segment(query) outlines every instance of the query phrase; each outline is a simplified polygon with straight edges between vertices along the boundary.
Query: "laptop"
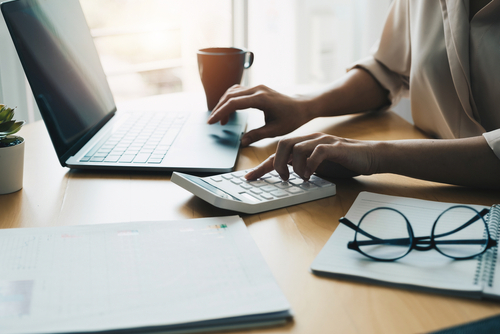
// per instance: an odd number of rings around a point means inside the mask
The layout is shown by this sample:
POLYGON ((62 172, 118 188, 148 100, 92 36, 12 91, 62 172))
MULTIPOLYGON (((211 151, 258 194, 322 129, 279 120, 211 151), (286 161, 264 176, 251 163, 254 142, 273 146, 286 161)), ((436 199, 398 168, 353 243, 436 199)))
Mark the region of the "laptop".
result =
POLYGON ((227 125, 207 125, 209 112, 202 110, 172 112, 170 107, 161 112, 148 112, 145 104, 143 110, 130 113, 118 112, 82 9, 78 0, 18 0, 3 2, 0 6, 8 28, 52 142, 62 166, 85 169, 148 170, 220 173, 232 171, 236 163, 241 136, 246 127, 247 113, 237 111, 227 125))

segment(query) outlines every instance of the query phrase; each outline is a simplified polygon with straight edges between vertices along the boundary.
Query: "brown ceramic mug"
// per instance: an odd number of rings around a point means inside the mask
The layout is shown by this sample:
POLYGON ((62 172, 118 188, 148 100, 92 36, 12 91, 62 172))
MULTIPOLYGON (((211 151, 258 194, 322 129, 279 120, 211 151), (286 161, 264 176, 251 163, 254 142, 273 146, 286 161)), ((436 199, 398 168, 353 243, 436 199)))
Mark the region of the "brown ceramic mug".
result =
POLYGON ((236 84, 240 84, 242 79, 243 70, 249 68, 252 64, 255 56, 252 52, 230 47, 225 48, 221 47, 219 48, 210 48, 200 49, 197 54, 199 72, 206 96, 208 109, 210 111, 214 109, 220 99, 227 89, 236 84))

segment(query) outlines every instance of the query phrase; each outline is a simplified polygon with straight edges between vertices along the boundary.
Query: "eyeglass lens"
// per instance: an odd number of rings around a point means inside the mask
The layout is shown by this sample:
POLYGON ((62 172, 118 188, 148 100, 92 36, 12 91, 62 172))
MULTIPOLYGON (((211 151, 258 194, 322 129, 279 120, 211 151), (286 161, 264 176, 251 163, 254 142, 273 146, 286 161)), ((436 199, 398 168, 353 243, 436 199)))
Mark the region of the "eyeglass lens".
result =
POLYGON ((371 211, 364 216, 359 223, 358 227, 366 233, 357 232, 355 237, 360 251, 369 256, 377 259, 390 260, 399 258, 407 254, 411 246, 410 234, 408 224, 403 215, 397 211, 392 210, 385 208, 380 208, 371 211), (382 243, 379 239, 383 239, 382 243))
POLYGON ((484 220, 476 211, 469 207, 461 206, 457 206, 449 209, 442 213, 435 224, 433 233, 436 247, 441 253, 454 258, 467 258, 481 253, 486 247, 488 243, 488 237, 486 229, 486 224, 484 220))

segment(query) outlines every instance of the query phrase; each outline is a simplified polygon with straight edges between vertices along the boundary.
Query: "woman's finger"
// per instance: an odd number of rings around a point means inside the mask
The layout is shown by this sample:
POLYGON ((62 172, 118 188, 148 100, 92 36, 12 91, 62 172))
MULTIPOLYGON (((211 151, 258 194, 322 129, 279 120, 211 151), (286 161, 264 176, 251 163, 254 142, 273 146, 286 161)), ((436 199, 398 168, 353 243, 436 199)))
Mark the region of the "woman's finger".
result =
POLYGON ((261 97, 257 94, 252 94, 250 95, 245 95, 229 98, 223 105, 217 109, 214 109, 208 120, 208 124, 214 124, 228 117, 237 110, 252 108, 258 108, 261 97))
POLYGON ((305 180, 309 180, 310 177, 315 170, 308 168, 308 160, 315 149, 322 142, 326 140, 322 137, 316 137, 301 142, 296 144, 293 149, 292 158, 292 164, 294 172, 298 175, 305 180))
POLYGON ((314 134, 290 138, 282 139, 278 144, 278 145, 274 162, 274 167, 275 169, 283 180, 288 180, 289 176, 288 165, 291 157, 292 163, 295 172, 295 164, 299 165, 298 169, 302 168, 299 166, 305 165, 305 161, 303 162, 299 159, 304 159, 304 152, 297 152, 300 156, 295 157, 296 152, 294 150, 295 145, 307 141, 314 139, 322 134, 314 134))
POLYGON ((251 130, 244 134, 241 140, 241 146, 245 147, 251 144, 264 138, 274 137, 282 134, 280 131, 279 125, 274 123, 275 124, 266 124, 259 128, 251 130))
POLYGON ((250 103, 254 103, 256 99, 255 96, 262 89, 258 86, 249 88, 245 88, 239 85, 235 85, 229 89, 224 94, 221 98, 216 106, 213 110, 208 120, 208 124, 213 124, 221 120, 222 118, 227 117, 232 113, 238 109, 245 109, 255 107, 250 103), (245 97, 254 97, 250 100, 245 104, 245 97), (238 105, 233 103, 234 99, 238 99, 240 104, 238 105))
POLYGON ((243 94, 249 94, 246 92, 250 89, 237 84, 232 86, 228 89, 224 93, 219 100, 212 112, 216 110, 225 103, 225 101, 231 97, 229 96, 240 96, 243 94))
POLYGON ((270 156, 263 162, 253 170, 246 174, 245 177, 248 180, 254 180, 274 170, 274 160, 275 154, 273 154, 270 156))

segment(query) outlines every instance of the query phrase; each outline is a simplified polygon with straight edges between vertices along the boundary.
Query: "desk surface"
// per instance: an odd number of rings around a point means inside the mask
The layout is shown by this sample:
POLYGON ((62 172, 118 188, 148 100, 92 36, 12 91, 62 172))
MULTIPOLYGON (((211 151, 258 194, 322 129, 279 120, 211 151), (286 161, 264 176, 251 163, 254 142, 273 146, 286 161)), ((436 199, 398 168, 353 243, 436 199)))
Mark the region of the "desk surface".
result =
MULTIPOLYGON (((286 326, 248 331, 263 333, 404 333, 426 332, 500 313, 500 303, 470 300, 318 277, 309 272, 310 265, 338 225, 338 219, 346 213, 360 191, 367 191, 432 200, 461 203, 491 205, 500 202, 500 192, 457 187, 386 174, 343 180, 333 180, 337 185, 337 196, 261 214, 242 216, 245 222, 279 284, 292 306, 295 316, 286 326)), ((126 173, 74 171, 60 166, 43 122, 25 125, 20 134, 26 139, 24 188, 17 193, 0 196, 0 228, 34 227, 153 220, 167 220, 230 215, 235 213, 213 207, 170 182, 170 175, 163 173, 126 173)), ((392 112, 385 112, 314 120, 299 129, 294 134, 321 132, 352 138, 371 140, 387 140, 417 138, 426 138, 421 132, 392 112)), ((274 152, 278 139, 267 139, 241 150, 236 170, 252 168, 274 152)), ((153 98, 140 102, 126 104, 125 109, 142 108, 153 105, 157 108, 191 107, 202 108, 204 99, 188 99, 180 94, 153 98)), ((262 114, 256 111, 251 113, 249 128, 258 127, 262 122, 262 114)))

